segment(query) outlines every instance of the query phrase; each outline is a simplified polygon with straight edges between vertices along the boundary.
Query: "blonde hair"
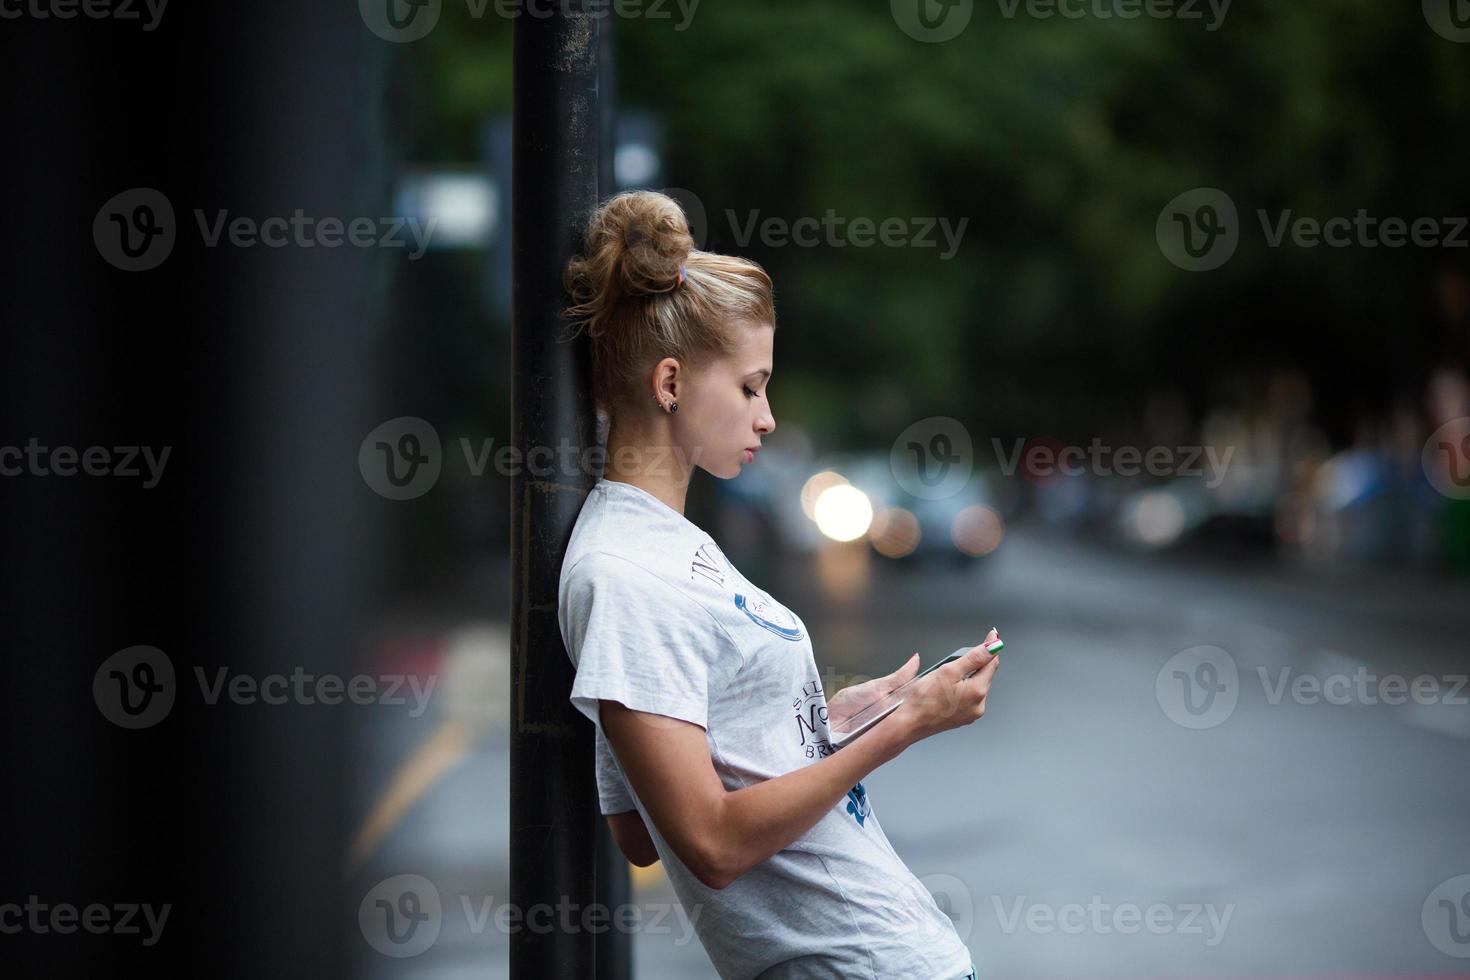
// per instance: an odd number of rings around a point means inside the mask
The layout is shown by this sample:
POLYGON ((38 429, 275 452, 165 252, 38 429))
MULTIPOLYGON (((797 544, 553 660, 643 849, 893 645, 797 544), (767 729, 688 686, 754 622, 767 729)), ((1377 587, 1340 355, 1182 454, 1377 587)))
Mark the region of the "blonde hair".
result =
POLYGON ((775 324, 773 285, 761 265, 743 258, 696 250, 684 210, 673 198, 650 190, 619 193, 602 204, 589 220, 583 252, 569 263, 564 281, 573 302, 564 315, 591 338, 594 398, 610 417, 615 405, 628 404, 646 382, 650 367, 666 356, 693 368, 732 351, 737 343, 736 323, 775 324))

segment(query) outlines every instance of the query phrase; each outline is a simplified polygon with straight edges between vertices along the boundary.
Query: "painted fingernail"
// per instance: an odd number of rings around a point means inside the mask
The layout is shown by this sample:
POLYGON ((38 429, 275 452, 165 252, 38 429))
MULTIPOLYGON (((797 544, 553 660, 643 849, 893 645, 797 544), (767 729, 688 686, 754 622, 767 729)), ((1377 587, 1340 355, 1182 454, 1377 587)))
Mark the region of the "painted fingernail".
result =
POLYGON ((1004 643, 1001 639, 997 639, 986 646, 987 651, 992 652, 996 652, 1003 648, 1004 643))

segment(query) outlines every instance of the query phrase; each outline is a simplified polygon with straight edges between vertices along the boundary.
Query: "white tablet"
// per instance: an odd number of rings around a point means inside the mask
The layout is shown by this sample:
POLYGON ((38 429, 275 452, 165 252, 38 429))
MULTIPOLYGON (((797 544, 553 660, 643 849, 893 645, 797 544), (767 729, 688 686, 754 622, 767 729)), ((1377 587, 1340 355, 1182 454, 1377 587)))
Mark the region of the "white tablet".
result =
POLYGON ((889 715, 903 703, 911 686, 921 678, 940 667, 958 659, 972 648, 963 646, 948 656, 924 669, 912 679, 855 713, 843 722, 841 731, 835 728, 829 729, 829 742, 835 748, 839 748, 858 736, 889 715))

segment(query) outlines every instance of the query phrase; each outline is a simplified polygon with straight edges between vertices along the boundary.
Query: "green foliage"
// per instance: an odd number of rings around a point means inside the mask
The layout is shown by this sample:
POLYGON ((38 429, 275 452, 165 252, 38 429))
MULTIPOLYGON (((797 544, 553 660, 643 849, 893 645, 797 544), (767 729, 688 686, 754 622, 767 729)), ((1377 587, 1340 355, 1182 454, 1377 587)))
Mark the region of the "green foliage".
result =
MULTIPOLYGON (((1259 363, 1294 363, 1325 383, 1382 390, 1383 370, 1405 386, 1446 350, 1448 331, 1431 304, 1434 277, 1465 260, 1445 251, 1268 248, 1256 218, 1257 208, 1325 218, 1365 209, 1383 218, 1464 215, 1463 170, 1470 124, 1470 46, 1449 43, 1427 27, 1417 5, 1355 0, 1237 5, 1214 33, 1199 21, 1004 17, 1001 5, 977 1, 972 24, 954 41, 924 45, 898 29, 884 0, 703 0, 686 31, 675 30, 680 18, 620 20, 620 100, 659 112, 667 124, 670 183, 699 193, 710 215, 712 249, 740 250, 765 263, 776 279, 782 322, 774 397, 781 398, 780 376, 806 380, 799 403, 846 438, 885 438, 891 420, 846 408, 881 376, 903 384, 914 406, 944 406, 1001 427, 1096 427, 1102 418, 1134 414, 1153 386, 1193 388, 1212 375, 1259 363), (726 211, 744 221, 753 210, 790 221, 803 216, 969 218, 962 248, 950 262, 931 249, 737 246, 726 211), (1241 210, 1242 248, 1226 267, 1204 275, 1180 271, 1162 256, 1153 231, 1160 209, 1177 194, 1200 185, 1224 189, 1241 210), (1385 334, 1399 346, 1388 363, 1380 350, 1385 334)), ((480 120, 510 103, 510 22, 490 15, 474 20, 451 2, 439 29, 415 52, 425 84, 422 155, 471 150, 480 120)))

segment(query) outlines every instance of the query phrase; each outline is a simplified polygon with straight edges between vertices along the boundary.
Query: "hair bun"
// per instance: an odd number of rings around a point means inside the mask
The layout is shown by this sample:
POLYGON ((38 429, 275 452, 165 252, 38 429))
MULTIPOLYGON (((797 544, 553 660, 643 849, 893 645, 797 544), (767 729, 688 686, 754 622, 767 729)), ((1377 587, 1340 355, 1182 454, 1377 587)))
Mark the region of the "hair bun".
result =
POLYGON ((676 200, 654 191, 633 191, 620 194, 603 203, 590 222, 584 255, 569 269, 573 274, 572 290, 574 297, 602 296, 605 306, 613 306, 620 298, 641 297, 668 292, 679 285, 680 267, 686 263, 694 245, 686 215, 676 200))

